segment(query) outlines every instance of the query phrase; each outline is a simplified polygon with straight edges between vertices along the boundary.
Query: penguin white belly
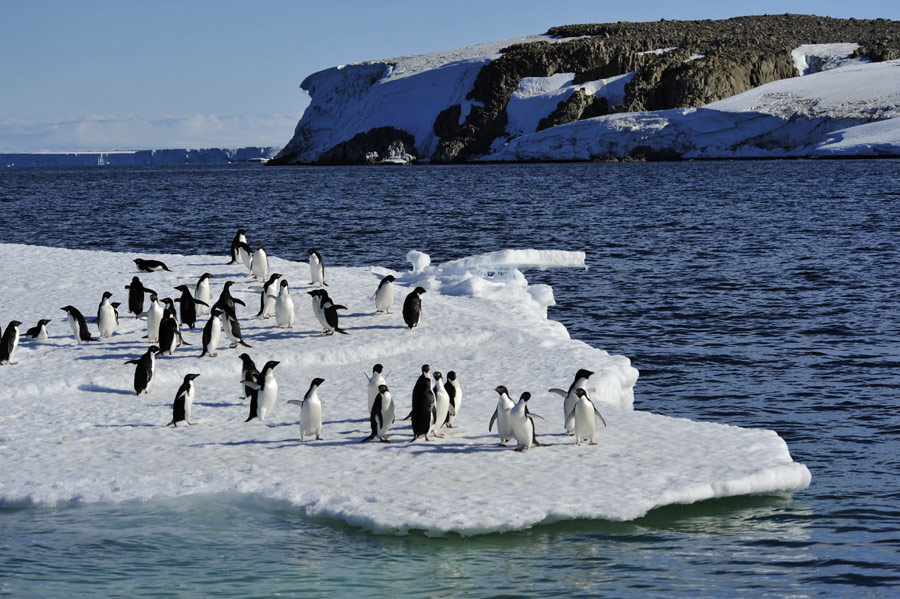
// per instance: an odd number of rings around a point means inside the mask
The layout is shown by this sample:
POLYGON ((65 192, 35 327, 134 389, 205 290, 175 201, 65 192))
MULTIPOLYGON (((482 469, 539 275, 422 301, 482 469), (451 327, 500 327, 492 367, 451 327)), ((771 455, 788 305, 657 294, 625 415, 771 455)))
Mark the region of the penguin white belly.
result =
POLYGON ((322 411, 321 402, 315 394, 304 401, 301 410, 301 420, 300 424, 301 432, 301 441, 305 440, 305 437, 315 435, 316 439, 320 436, 322 427, 322 411))
POLYGON ((216 318, 212 325, 210 333, 210 338, 206 346, 206 350, 208 354, 215 354, 217 350, 220 341, 222 328, 221 320, 216 318))
POLYGON ((191 411, 195 393, 193 384, 192 383, 188 391, 185 395, 184 404, 185 421, 189 423, 191 422, 191 411))
POLYGON ((370 377, 367 389, 368 391, 368 408, 367 413, 371 414, 375 400, 379 393, 378 386, 386 384, 384 377, 379 372, 373 372, 372 376, 370 377))
POLYGON ((204 279, 204 281, 196 286, 195 291, 195 299, 203 302, 208 305, 197 304, 197 312, 202 315, 209 314, 209 310, 208 306, 210 303, 210 291, 208 279, 204 279))
POLYGON ((500 443, 504 444, 516 437, 513 431, 510 412, 511 412, 511 408, 498 408, 497 416, 498 432, 500 439, 500 443))
POLYGON ((596 430, 596 425, 593 405, 587 400, 583 398, 579 398, 574 408, 574 431, 577 441, 587 440, 592 443, 596 430))
POLYGON ((318 297, 312 297, 312 304, 314 313, 317 319, 320 323, 323 329, 329 329, 327 322, 325 318, 324 310, 318 297))
POLYGON ((322 264, 318 258, 314 254, 309 257, 311 258, 309 262, 311 274, 311 282, 320 286, 324 283, 324 269, 322 264))
POLYGON ((151 343, 158 343, 159 329, 163 313, 163 309, 157 303, 153 303, 148 312, 147 326, 148 340, 151 343))
POLYGON ((67 321, 77 341, 80 345, 81 341, 80 332, 78 323, 74 316, 70 312, 67 315, 67 321))
POLYGON ((377 432, 377 437, 380 438, 385 436, 394 422, 395 415, 394 410, 394 405, 390 393, 386 392, 385 394, 382 394, 382 411, 383 421, 377 432))
POLYGON ((389 312, 394 300, 394 290, 393 283, 387 281, 377 292, 375 302, 377 311, 389 312))
POLYGON ((264 318, 269 318, 274 312, 278 296, 267 292, 264 303, 263 314, 262 314, 264 318))
POLYGON ((261 420, 265 420, 271 412, 274 407, 277 398, 278 386, 272 374, 267 374, 263 389, 259 392, 258 403, 258 416, 261 420))
POLYGON ((260 249, 255 252, 252 258, 250 271, 253 276, 259 280, 263 281, 267 278, 268 272, 268 266, 266 253, 260 249))
POLYGON ((450 403, 448 395, 442 384, 439 384, 435 390, 435 409, 436 413, 435 418, 434 430, 440 429, 443 425, 447 417, 450 403))
POLYGON ((575 384, 567 395, 564 402, 564 420, 567 433, 573 433, 575 425, 574 421, 565 421, 578 401, 576 390, 580 388, 585 389, 587 388, 587 379, 580 379, 575 384))
POLYGON ((40 342, 45 342, 49 340, 48 332, 45 325, 41 325, 38 335, 34 339, 35 341, 40 342))
POLYGON ((116 324, 115 312, 111 304, 106 302, 99 308, 98 323, 98 327, 101 337, 107 338, 111 337, 114 331, 116 324))
POLYGON ((279 294, 275 304, 275 311, 276 325, 281 328, 288 328, 292 327, 294 316, 294 305, 291 297, 286 287, 282 287, 282 291, 279 294))
POLYGON ((461 406, 462 392, 461 387, 458 382, 458 380, 454 380, 449 383, 454 387, 455 392, 454 399, 454 410, 451 414, 449 418, 449 423, 451 427, 455 425, 455 420, 460 410, 461 406))
POLYGON ((510 411, 510 416, 512 431, 520 447, 524 450, 530 449, 533 439, 534 433, 533 424, 529 417, 525 414, 525 407, 524 402, 520 402, 517 406, 510 411))

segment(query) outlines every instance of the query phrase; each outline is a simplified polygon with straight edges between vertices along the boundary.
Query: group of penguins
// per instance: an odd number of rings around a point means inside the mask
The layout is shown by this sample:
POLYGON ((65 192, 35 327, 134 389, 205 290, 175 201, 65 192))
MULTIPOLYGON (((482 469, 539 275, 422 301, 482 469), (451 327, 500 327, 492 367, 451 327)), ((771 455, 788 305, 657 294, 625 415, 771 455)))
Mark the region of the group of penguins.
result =
MULTIPOLYGON (((245 303, 230 294, 231 281, 225 282, 217 302, 211 303, 209 280, 213 275, 205 272, 196 283, 193 296, 187 284, 175 287, 182 295, 176 299, 165 298, 161 303, 157 293, 144 285, 136 275, 125 288, 129 290, 128 309, 135 317, 146 316, 149 348, 141 357, 125 362, 135 365, 134 388, 136 396, 147 392, 155 370, 157 354, 172 355, 177 347, 187 344, 181 335, 180 322, 193 329, 199 314, 210 314, 203 331, 201 356, 215 357, 223 329, 232 347, 249 346, 243 339, 235 305, 245 303), (144 313, 144 299, 149 293, 151 307, 144 313), (174 304, 180 302, 180 320, 174 304)), ((452 429, 461 405, 462 390, 455 372, 448 372, 446 383, 439 371, 429 376, 430 366, 425 364, 414 386, 411 411, 404 420, 411 420, 413 436, 410 443, 422 437, 427 441, 443 437, 439 430, 445 426, 452 429)), ((253 252, 246 240, 246 230, 240 228, 232 241, 229 264, 243 263, 254 277, 264 283, 257 317, 269 318, 274 315, 278 328, 292 328, 294 308, 287 281, 278 273, 268 273, 268 258, 262 245, 253 252)), ((522 393, 518 402, 512 400, 506 386, 495 387, 500 398, 487 429, 492 431, 495 421, 501 447, 516 440, 518 452, 539 444, 536 437, 534 418, 542 418, 528 410, 529 392, 522 393)), ((580 444, 584 440, 593 445, 596 428, 595 416, 606 426, 605 421, 588 396, 587 382, 592 372, 581 368, 567 391, 555 388, 549 391, 564 397, 565 429, 580 444)), ((245 397, 250 398, 250 412, 246 421, 265 419, 275 406, 278 388, 274 373, 279 361, 269 360, 260 371, 249 355, 243 352, 241 382, 245 397)), ((388 432, 396 420, 393 400, 381 364, 376 364, 368 381, 368 410, 372 433, 362 441, 376 439, 388 443, 388 432)), ((317 389, 325 380, 314 378, 302 400, 290 400, 286 402, 300 407, 301 442, 312 436, 321 440, 322 410, 317 389)), ((335 304, 323 288, 308 291, 323 334, 348 333, 339 326, 338 311, 347 307, 335 304)), ((195 394, 194 381, 201 374, 189 372, 184 378, 173 403, 173 418, 166 426, 176 426, 184 421, 191 426, 191 409, 195 394)), ((119 321, 118 302, 109 302, 112 295, 108 290, 103 295, 97 311, 96 323, 101 337, 111 337, 119 321)), ((19 341, 19 321, 12 320, 0 338, 0 364, 11 364, 19 341)), ((95 341, 81 312, 72 305, 62 307, 77 343, 95 341)), ((410 329, 418 325, 422 314, 420 297, 426 290, 418 286, 404 299, 403 320, 410 329)), ((376 311, 389 313, 394 300, 393 275, 387 275, 380 282, 374 294, 376 311)), ((326 286, 323 260, 317 249, 308 249, 312 285, 326 286)), ((26 331, 25 336, 39 342, 48 340, 47 326, 51 319, 41 319, 36 326, 26 331)), ((144 272, 171 271, 162 261, 133 259, 138 269, 144 272)))

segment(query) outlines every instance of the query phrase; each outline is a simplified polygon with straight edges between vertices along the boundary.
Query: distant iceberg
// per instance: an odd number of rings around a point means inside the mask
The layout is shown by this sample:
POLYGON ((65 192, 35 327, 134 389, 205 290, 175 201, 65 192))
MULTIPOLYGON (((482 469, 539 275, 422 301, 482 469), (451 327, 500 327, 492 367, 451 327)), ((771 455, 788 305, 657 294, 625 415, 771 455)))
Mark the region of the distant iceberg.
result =
POLYGON ((224 164, 236 162, 266 162, 275 156, 280 151, 280 147, 251 146, 238 148, 170 149, 123 151, 89 152, 5 153, 0 153, 0 166, 15 167, 56 166, 135 166, 191 164, 224 164))

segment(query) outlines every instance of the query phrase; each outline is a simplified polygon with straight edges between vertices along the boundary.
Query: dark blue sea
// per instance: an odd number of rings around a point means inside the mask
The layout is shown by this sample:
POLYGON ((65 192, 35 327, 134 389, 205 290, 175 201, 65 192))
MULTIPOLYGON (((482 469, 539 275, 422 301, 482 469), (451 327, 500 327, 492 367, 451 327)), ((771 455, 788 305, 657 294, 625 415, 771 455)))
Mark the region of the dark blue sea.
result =
MULTIPOLYGON (((505 248, 584 249, 589 271, 527 271, 529 281, 552 284, 557 302, 548 315, 566 325, 573 337, 630 358, 641 374, 635 389, 635 408, 680 417, 776 430, 812 475, 811 487, 794 495, 733 498, 659 509, 634 522, 573 521, 475 538, 373 535, 334 521, 309 519, 288 505, 252 497, 210 496, 135 503, 49 507, 0 505, 0 595, 19 597, 105 596, 344 597, 898 597, 900 588, 900 160, 788 161, 317 168, 248 166, 25 168, 0 170, 0 212, 4 242, 122 251, 224 254, 237 227, 249 228, 248 238, 283 259, 305 260, 307 247, 317 247, 331 265, 405 268, 409 249, 425 251, 437 262, 505 248)), ((23 276, 12 264, 0 264, 2 286, 23 276)))

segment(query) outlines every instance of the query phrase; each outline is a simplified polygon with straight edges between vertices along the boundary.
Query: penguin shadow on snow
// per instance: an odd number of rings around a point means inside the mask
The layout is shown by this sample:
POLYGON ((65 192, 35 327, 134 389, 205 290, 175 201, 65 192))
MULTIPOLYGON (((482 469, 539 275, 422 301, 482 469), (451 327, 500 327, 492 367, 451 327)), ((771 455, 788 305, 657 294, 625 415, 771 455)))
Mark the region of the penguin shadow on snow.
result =
POLYGON ((95 424, 94 426, 97 428, 155 428, 159 426, 158 424, 150 423, 128 423, 124 424, 95 424))
POLYGON ((78 390, 97 393, 104 393, 135 396, 134 389, 116 389, 94 384, 82 384, 77 387, 78 390))
POLYGON ((135 350, 124 353, 107 353, 76 356, 74 360, 89 360, 93 361, 100 360, 122 360, 122 361, 135 358, 136 354, 143 353, 146 349, 140 350, 135 350))

